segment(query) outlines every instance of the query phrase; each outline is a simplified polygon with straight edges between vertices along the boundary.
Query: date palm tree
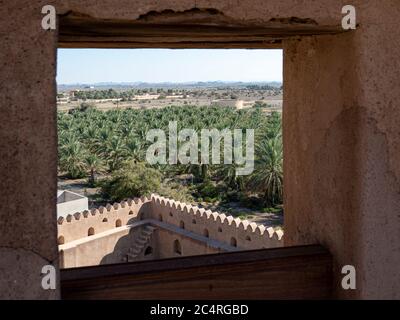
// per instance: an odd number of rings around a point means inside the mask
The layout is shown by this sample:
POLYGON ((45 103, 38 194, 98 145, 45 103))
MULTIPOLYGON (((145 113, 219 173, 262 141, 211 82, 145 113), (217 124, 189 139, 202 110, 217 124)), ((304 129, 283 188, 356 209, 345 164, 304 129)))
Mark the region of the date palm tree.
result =
MULTIPOLYGON (((146 140, 146 134, 151 129, 161 129, 168 133, 168 126, 170 121, 178 121, 178 130, 185 128, 195 129, 200 138, 201 129, 255 129, 255 142, 256 146, 254 173, 247 177, 236 176, 236 165, 217 165, 201 163, 201 155, 199 155, 200 164, 156 165, 150 167, 155 170, 164 173, 165 177, 172 178, 184 173, 192 174, 194 183, 209 181, 224 187, 226 191, 256 193, 264 199, 265 203, 276 204, 282 200, 282 157, 281 116, 277 112, 267 116, 261 109, 254 108, 239 110, 223 106, 203 107, 186 105, 185 107, 171 106, 161 109, 134 109, 102 111, 92 108, 65 113, 58 113, 59 145, 59 169, 72 178, 88 176, 89 183, 94 184, 96 174, 107 170, 111 175, 117 171, 126 170, 125 164, 129 162, 140 164, 144 162, 146 149, 152 143, 146 140)), ((201 144, 199 143, 197 152, 201 153, 201 144)), ((223 151, 221 142, 221 156, 223 151)))
POLYGON ((126 139, 125 143, 123 147, 123 152, 126 159, 126 160, 135 162, 140 162, 144 161, 144 151, 142 147, 142 145, 139 141, 138 137, 135 136, 131 134, 126 139))
POLYGON ((274 205, 282 202, 283 190, 283 152, 281 135, 280 134, 275 137, 260 141, 256 148, 256 154, 255 169, 249 180, 248 186, 254 190, 263 193, 264 203, 274 205))
POLYGON ((88 181, 91 186, 94 186, 96 182, 96 174, 104 172, 105 168, 104 163, 101 158, 100 158, 95 154, 90 154, 85 157, 84 161, 85 165, 85 169, 88 173, 89 177, 88 176, 88 181))
POLYGON ((76 140, 71 140, 60 149, 59 166, 62 171, 66 172, 69 177, 74 178, 82 178, 85 174, 85 164, 84 160, 86 153, 81 143, 76 140))
POLYGON ((107 162, 109 166, 109 171, 113 171, 119 168, 124 160, 124 156, 123 141, 120 136, 114 135, 108 139, 105 143, 105 153, 103 153, 103 155, 107 160, 107 162))

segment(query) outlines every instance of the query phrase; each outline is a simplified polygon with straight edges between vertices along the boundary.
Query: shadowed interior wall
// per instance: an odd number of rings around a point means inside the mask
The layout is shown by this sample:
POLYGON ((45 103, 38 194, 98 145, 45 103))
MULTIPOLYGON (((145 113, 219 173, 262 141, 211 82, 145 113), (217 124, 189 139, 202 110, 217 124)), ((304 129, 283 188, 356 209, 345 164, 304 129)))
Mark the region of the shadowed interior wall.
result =
POLYGON ((95 265, 113 263, 119 263, 123 262, 121 259, 122 255, 126 252, 135 240, 135 234, 128 229, 122 229, 121 231, 102 237, 96 237, 92 241, 90 236, 80 243, 76 240, 73 246, 64 245, 62 250, 63 254, 63 263, 59 266, 68 268, 81 266, 95 265))
POLYGON ((160 259, 169 258, 183 256, 187 256, 200 254, 209 254, 213 253, 224 252, 224 250, 219 250, 215 248, 208 246, 200 241, 196 241, 192 239, 175 233, 167 230, 159 229, 157 233, 157 238, 156 247, 159 254, 160 259), (180 254, 174 251, 174 241, 179 241, 180 247, 180 254))
POLYGON ((395 108, 399 100, 398 78, 400 46, 399 42, 400 36, 395 21, 400 9, 399 4, 393 1, 381 2, 368 1, 369 5, 360 5, 358 9, 360 25, 356 31, 345 35, 308 37, 296 40, 285 41, 284 76, 284 154, 285 214, 285 245, 319 243, 328 247, 334 257, 334 273, 336 296, 352 298, 400 298, 400 275, 398 268, 400 261, 399 191, 400 165, 400 137, 399 133, 400 113, 395 108), (343 291, 340 286, 342 265, 355 265, 357 272, 357 290, 343 291))
MULTIPOLYGON (((303 243, 319 243, 325 245, 332 251, 334 259, 334 272, 337 285, 340 277, 340 265, 350 264, 360 267, 359 252, 359 211, 355 208, 359 178, 357 174, 358 114, 359 110, 353 90, 358 80, 353 76, 352 63, 352 35, 313 37, 285 42, 284 96, 284 179, 285 227, 286 231, 285 246, 303 243)), ((349 296, 354 295, 355 291, 350 291, 349 296)))

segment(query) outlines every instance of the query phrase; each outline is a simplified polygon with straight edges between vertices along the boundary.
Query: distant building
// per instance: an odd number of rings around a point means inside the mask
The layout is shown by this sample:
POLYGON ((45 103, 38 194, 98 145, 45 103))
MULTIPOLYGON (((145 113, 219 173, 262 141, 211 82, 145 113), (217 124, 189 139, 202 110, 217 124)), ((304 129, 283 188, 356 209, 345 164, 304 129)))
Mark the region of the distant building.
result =
POLYGON ((141 100, 153 100, 158 99, 160 95, 156 94, 152 95, 148 94, 143 94, 145 95, 136 95, 135 94, 134 99, 141 100))
POLYGON ((238 103, 236 105, 236 109, 243 109, 252 108, 254 106, 255 102, 256 101, 248 101, 238 100, 238 103))
POLYGON ((68 94, 64 92, 59 92, 61 93, 57 93, 56 97, 58 105, 59 104, 68 103, 70 99, 68 94))
POLYGON ((174 95, 168 95, 167 94, 166 99, 181 99, 185 97, 182 95, 172 94, 174 95))
POLYGON ((88 210, 88 198, 73 192, 66 190, 58 190, 57 195, 57 217, 64 217, 69 214, 73 214, 77 212, 81 212, 87 210, 88 210))
POLYGON ((80 92, 80 90, 76 89, 77 90, 73 90, 69 92, 69 96, 72 98, 76 97, 75 96, 75 93, 80 92))

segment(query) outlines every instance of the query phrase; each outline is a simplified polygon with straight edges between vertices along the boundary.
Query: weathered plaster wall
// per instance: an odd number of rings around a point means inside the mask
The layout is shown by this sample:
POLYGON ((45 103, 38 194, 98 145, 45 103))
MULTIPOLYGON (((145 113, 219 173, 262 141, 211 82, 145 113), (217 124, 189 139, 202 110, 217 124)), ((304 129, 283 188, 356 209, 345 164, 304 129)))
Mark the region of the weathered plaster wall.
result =
POLYGON ((360 47, 358 66, 362 85, 359 104, 362 108, 360 151, 360 157, 363 161, 360 165, 360 184, 363 188, 360 193, 360 212, 362 219, 360 234, 362 246, 362 262, 363 268, 362 279, 365 284, 361 289, 361 296, 367 298, 393 298, 400 299, 400 226, 400 115, 399 107, 400 101, 399 77, 400 63, 400 34, 399 27, 400 3, 396 1, 382 1, 369 6, 364 5, 363 15, 367 17, 369 22, 360 31, 356 40, 356 45, 360 47))
MULTIPOLYGON (((132 20, 137 19, 141 16, 145 17, 150 13, 161 12, 165 10, 171 10, 175 12, 181 12, 195 8, 214 9, 222 12, 226 16, 245 23, 265 22, 274 19, 289 19, 292 17, 305 18, 310 18, 320 25, 337 25, 341 18, 341 7, 348 2, 341 0, 271 0, 266 3, 264 0, 241 0, 243 1, 231 0, 218 1, 212 0, 158 0, 144 1, 122 0, 88 0, 83 3, 78 0, 71 0, 61 1, 53 0, 46 3, 47 4, 55 3, 59 12, 62 14, 72 11, 98 18, 117 19, 125 19, 132 20)), ((151 16, 146 19, 152 19, 151 16)), ((170 21, 175 20, 172 17, 170 21)), ((206 17, 203 21, 207 21, 206 17)))
POLYGON ((284 164, 285 184, 285 245, 289 245, 319 242, 330 248, 335 260, 335 284, 337 297, 368 298, 400 298, 400 292, 400 234, 399 211, 400 207, 399 186, 400 113, 396 109, 400 93, 398 86, 399 71, 400 35, 395 20, 400 11, 400 5, 393 1, 379 2, 365 1, 357 7, 360 25, 356 31, 345 35, 309 37, 285 42, 284 81, 284 134, 285 156, 284 164), (355 265, 357 272, 357 290, 344 291, 340 287, 341 267, 347 264, 355 265))
POLYGON ((178 234, 164 229, 159 228, 156 233, 155 242, 155 248, 157 252, 160 259, 170 258, 183 256, 200 255, 216 253, 220 252, 224 252, 224 250, 219 250, 215 248, 209 246, 208 247, 206 243, 189 238, 183 235, 178 234), (180 243, 181 249, 181 254, 176 253, 174 250, 174 243, 177 239, 180 243))
POLYGON ((0 173, 0 298, 14 299, 19 298, 35 298, 46 299, 59 297, 59 290, 44 291, 41 286, 41 270, 44 265, 52 264, 57 267, 58 253, 56 242, 56 200, 57 190, 56 181, 57 165, 56 116, 55 99, 56 89, 55 81, 56 67, 56 33, 43 31, 41 27, 41 1, 0 1, 0 89, 0 173))
MULTIPOLYGON (((358 269, 358 290, 354 292, 337 292, 339 297, 378 298, 399 298, 399 206, 400 150, 398 125, 400 116, 396 105, 399 100, 399 35, 398 20, 400 6, 397 0, 354 0, 353 4, 357 6, 360 27, 352 35, 311 37, 300 41, 290 40, 285 45, 285 161, 286 237, 288 244, 320 242, 328 246, 335 256, 336 270, 342 263, 355 263, 358 269)), ((296 17, 313 20, 315 24, 337 26, 341 18, 340 8, 348 1, 334 0, 297 0, 189 1, 75 0, 32 1, 26 0, 6 1, 0 0, 0 80, 0 117, 2 121, 0 128, 0 288, 0 298, 59 298, 58 290, 49 292, 40 289, 40 269, 43 264, 57 264, 56 228, 56 172, 57 158, 55 84, 57 33, 41 30, 41 6, 54 3, 59 13, 64 14, 70 11, 106 19, 135 19, 152 11, 172 10, 182 11, 194 8, 216 8, 230 18, 249 24, 296 17)))
POLYGON ((101 236, 97 235, 86 237, 60 246, 60 254, 62 257, 62 263, 60 263, 60 267, 68 268, 103 264, 114 263, 123 263, 122 258, 124 254, 134 242, 135 236, 131 229, 122 227, 101 236))
POLYGON ((352 91, 355 82, 351 54, 351 35, 340 36, 316 37, 285 42, 284 81, 284 139, 285 231, 285 245, 320 243, 328 247, 334 256, 336 280, 339 281, 339 265, 356 264, 359 253, 359 213, 355 208, 357 192, 352 192, 359 188, 359 178, 357 174, 357 158, 358 150, 357 139, 359 134, 358 121, 358 107, 352 91))
MULTIPOLYGON (((145 220, 146 224, 136 226, 132 225, 112 229, 93 236, 87 236, 59 246, 61 260, 60 265, 61 268, 68 268, 106 264, 125 263, 127 255, 133 247, 145 225, 149 225, 152 220, 145 220)), ((129 258, 128 262, 141 261, 195 255, 209 254, 228 251, 223 248, 219 248, 207 244, 207 241, 203 241, 192 238, 184 233, 178 233, 171 230, 156 226, 156 229, 151 236, 149 240, 138 255, 134 258, 129 258), (174 240, 178 240, 181 246, 181 254, 174 253, 174 240), (150 246, 152 249, 152 253, 145 256, 145 249, 150 246)), ((236 251, 236 248, 231 249, 236 251)))

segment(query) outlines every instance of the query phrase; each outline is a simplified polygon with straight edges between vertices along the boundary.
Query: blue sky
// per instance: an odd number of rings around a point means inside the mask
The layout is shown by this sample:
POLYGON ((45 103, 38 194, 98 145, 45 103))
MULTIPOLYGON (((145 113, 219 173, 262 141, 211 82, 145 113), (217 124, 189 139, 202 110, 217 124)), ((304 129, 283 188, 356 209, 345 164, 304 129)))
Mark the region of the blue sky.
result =
POLYGON ((105 82, 178 82, 203 81, 282 81, 282 49, 270 50, 220 49, 94 49, 58 49, 58 61, 57 80, 58 84, 90 83, 105 82))

